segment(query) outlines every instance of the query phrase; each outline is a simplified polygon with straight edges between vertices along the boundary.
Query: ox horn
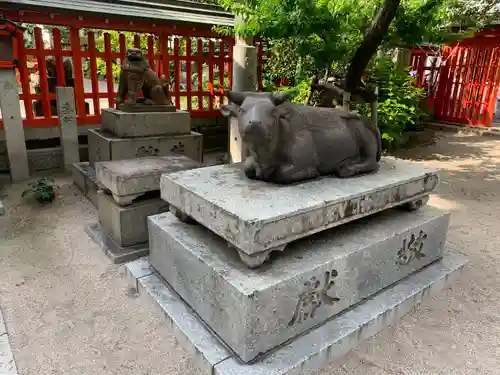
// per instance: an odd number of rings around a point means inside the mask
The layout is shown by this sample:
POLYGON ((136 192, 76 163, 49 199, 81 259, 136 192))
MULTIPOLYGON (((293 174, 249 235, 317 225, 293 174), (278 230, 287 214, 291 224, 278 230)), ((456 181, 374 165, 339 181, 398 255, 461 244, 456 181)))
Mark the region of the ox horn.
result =
POLYGON ((239 92, 234 92, 230 90, 226 89, 228 90, 225 90, 225 95, 229 100, 231 102, 239 106, 242 104, 246 97, 247 96, 243 93, 239 92))

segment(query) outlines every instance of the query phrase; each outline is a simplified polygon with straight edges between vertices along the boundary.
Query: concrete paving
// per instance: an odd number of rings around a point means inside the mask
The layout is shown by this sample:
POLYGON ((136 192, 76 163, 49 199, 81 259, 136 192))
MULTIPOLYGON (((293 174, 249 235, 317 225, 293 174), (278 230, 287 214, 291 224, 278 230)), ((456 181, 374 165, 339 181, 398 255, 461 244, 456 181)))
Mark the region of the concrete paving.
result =
MULTIPOLYGON (((68 177, 56 176, 56 181, 60 186, 58 199, 51 204, 42 206, 20 200, 20 194, 25 185, 18 184, 6 188, 7 197, 1 197, 8 213, 0 218, 0 301, 18 370, 20 375, 51 374, 190 375, 199 374, 190 356, 178 346, 171 331, 163 324, 161 315, 147 300, 137 296, 123 279, 123 267, 113 265, 85 233, 84 226, 96 218, 96 211, 88 200, 81 195, 68 177)), ((441 183, 429 204, 453 211, 448 241, 455 251, 466 256, 470 262, 460 281, 434 299, 426 302, 402 319, 399 324, 382 332, 318 374, 325 375, 347 375, 498 374, 500 323, 500 296, 498 289, 500 266, 500 232, 497 227, 500 220, 500 139, 474 135, 437 133, 437 138, 425 145, 399 154, 429 167, 445 168, 441 183)))

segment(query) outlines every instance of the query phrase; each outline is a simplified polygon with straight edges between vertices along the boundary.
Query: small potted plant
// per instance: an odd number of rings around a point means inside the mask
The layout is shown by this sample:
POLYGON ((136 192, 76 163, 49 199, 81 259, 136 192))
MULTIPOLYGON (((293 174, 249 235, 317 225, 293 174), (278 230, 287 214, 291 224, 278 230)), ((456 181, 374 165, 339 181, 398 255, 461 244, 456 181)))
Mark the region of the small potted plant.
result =
POLYGON ((44 177, 33 183, 29 184, 27 189, 22 192, 22 197, 31 196, 35 198, 39 203, 48 203, 52 202, 55 198, 56 194, 56 187, 53 180, 44 177))

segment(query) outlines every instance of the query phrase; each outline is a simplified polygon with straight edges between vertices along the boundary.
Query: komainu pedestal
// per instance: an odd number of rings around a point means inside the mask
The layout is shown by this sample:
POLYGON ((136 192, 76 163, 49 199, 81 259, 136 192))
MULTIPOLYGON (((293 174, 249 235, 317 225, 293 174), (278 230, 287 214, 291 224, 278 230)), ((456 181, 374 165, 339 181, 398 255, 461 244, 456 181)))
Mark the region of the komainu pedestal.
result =
POLYGON ((241 169, 241 165, 223 165, 175 173, 163 174, 161 182, 162 198, 168 202, 180 213, 179 217, 190 217, 226 240, 229 244, 237 249, 242 261, 250 267, 258 267, 269 258, 270 253, 274 250, 283 250, 290 242, 333 227, 397 206, 404 206, 412 210, 426 203, 429 195, 438 184, 438 175, 436 170, 425 168, 418 164, 390 158, 383 158, 378 173, 363 175, 347 179, 327 177, 291 185, 279 185, 248 179, 241 169))

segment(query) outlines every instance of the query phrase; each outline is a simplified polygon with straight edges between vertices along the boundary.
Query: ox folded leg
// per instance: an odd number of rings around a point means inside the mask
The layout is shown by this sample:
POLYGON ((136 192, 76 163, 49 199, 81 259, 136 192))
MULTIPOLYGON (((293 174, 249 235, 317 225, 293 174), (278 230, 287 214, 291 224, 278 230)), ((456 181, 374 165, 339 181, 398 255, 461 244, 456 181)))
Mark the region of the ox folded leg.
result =
POLYGON ((287 184, 305 180, 309 179, 313 179, 319 177, 320 175, 317 169, 312 167, 304 167, 288 164, 284 165, 281 165, 276 171, 274 182, 281 184, 287 184))
POLYGON ((339 167, 335 174, 339 177, 345 178, 360 174, 368 173, 376 171, 378 168, 378 164, 375 159, 369 158, 360 161, 359 159, 357 160, 347 159, 342 162, 339 167))

